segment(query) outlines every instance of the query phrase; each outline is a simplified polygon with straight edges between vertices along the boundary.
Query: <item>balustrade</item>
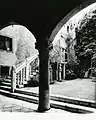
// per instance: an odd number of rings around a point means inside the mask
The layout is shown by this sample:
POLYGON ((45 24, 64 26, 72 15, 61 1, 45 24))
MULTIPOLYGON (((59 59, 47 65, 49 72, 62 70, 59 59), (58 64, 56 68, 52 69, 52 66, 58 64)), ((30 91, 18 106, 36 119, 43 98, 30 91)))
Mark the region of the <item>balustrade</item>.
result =
MULTIPOLYGON (((34 56, 28 59, 17 68, 16 67, 16 71, 15 73, 12 68, 12 72, 13 70, 12 75, 12 83, 11 81, 12 86, 11 84, 12 87, 11 87, 14 93, 14 90, 13 89, 17 88, 15 87, 19 87, 19 88, 24 86, 25 83, 26 85, 29 80, 31 76, 29 75, 33 75, 32 74, 35 69, 33 68, 38 66, 37 65, 37 62, 38 64, 37 59, 38 55, 35 55, 35 58, 34 56), (33 64, 36 64, 34 67, 33 66, 33 64)), ((57 68, 56 73, 56 79, 60 81, 61 81, 61 65, 57 68), (58 70, 59 67, 59 72, 58 70)), ((49 69, 49 77, 51 83, 53 80, 53 74, 51 66, 49 69)), ((65 77, 65 66, 63 66, 63 80, 65 77)))
POLYGON ((34 56, 27 59, 26 60, 23 64, 22 62, 22 65, 17 68, 16 71, 16 86, 19 87, 19 88, 24 86, 24 84, 27 84, 27 80, 28 81, 30 76, 32 73, 32 65, 31 67, 32 60, 33 62, 36 58, 37 60, 38 54, 34 56))

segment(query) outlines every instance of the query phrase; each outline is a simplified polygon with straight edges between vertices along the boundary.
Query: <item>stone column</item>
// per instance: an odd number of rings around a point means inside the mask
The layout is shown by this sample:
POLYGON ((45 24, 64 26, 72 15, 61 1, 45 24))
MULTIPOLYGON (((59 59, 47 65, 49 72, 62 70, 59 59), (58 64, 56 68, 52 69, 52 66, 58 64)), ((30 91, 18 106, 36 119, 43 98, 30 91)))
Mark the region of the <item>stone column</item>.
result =
POLYGON ((0 77, 1 75, 1 65, 0 67, 0 77))
POLYGON ((48 71, 49 55, 48 40, 43 41, 45 40, 42 41, 44 42, 38 41, 37 41, 36 45, 36 49, 38 49, 39 53, 40 64, 39 65, 39 102, 38 111, 41 112, 46 111, 50 109, 50 105, 49 90, 49 80, 48 71))
POLYGON ((66 62, 65 64, 66 61, 65 56, 66 52, 65 54, 65 48, 64 51, 64 57, 63 68, 63 78, 65 81, 65 66, 66 62))
POLYGON ((57 64, 56 75, 56 79, 58 82, 58 62, 57 64))
POLYGON ((60 62, 59 69, 59 80, 57 80, 61 82, 62 80, 61 75, 62 77, 62 72, 61 74, 62 71, 61 64, 60 62))
POLYGON ((49 82, 53 82, 53 80, 52 77, 53 79, 52 74, 52 68, 53 67, 49 66, 49 80, 50 78, 49 82))
POLYGON ((65 63, 64 61, 63 68, 63 78, 65 81, 65 63))
POLYGON ((16 69, 13 65, 12 67, 11 76, 11 91, 13 94, 16 88, 16 69))

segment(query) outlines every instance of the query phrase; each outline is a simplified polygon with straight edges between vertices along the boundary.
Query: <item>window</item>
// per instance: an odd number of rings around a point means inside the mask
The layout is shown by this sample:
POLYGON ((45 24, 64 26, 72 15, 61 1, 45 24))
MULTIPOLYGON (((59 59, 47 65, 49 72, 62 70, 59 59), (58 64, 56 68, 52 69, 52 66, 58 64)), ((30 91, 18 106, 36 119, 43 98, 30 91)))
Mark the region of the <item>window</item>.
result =
POLYGON ((3 50, 12 51, 12 39, 11 38, 3 37, 0 36, 0 49, 3 50))

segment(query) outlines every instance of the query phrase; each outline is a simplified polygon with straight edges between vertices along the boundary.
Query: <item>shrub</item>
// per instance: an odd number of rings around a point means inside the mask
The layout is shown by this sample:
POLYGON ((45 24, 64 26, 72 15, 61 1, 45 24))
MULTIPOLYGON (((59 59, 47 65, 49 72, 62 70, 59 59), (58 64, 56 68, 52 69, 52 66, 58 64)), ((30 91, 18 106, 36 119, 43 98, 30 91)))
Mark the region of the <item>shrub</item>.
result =
POLYGON ((66 78, 64 79, 69 80, 76 79, 77 77, 77 75, 73 72, 75 71, 70 70, 66 70, 66 78))
POLYGON ((74 62, 70 62, 70 60, 66 65, 66 79, 70 80, 68 79, 72 80, 70 79, 76 79, 78 76, 78 64, 74 62))
POLYGON ((32 76, 28 82, 28 86, 32 87, 36 87, 39 86, 39 74, 34 75, 33 78, 32 76))

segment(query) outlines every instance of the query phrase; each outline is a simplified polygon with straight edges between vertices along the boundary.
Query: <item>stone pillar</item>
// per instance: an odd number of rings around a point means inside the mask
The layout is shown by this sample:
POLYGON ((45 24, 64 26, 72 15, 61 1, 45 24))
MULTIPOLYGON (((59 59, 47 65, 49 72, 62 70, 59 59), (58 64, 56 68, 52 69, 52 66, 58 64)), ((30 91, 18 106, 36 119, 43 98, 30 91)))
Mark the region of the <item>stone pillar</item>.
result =
POLYGON ((39 53, 39 57, 40 61, 39 66, 39 103, 38 110, 39 112, 43 112, 49 110, 50 108, 50 100, 49 95, 50 97, 49 92, 49 78, 48 73, 49 59, 49 51, 48 44, 48 40, 43 41, 45 40, 43 40, 42 44, 41 41, 37 41, 36 45, 36 49, 38 49, 39 53))
POLYGON ((63 70, 63 78, 65 81, 65 66, 66 62, 65 64, 66 60, 65 55, 66 53, 64 48, 64 59, 63 70))
POLYGON ((0 67, 0 77, 1 75, 1 65, 0 67))
POLYGON ((64 61, 63 68, 63 78, 65 81, 65 63, 64 61))
POLYGON ((52 68, 53 67, 49 66, 49 80, 50 78, 49 82, 53 82, 53 80, 52 77, 53 79, 52 74, 52 68))
POLYGON ((58 62, 57 64, 56 75, 56 79, 58 82, 58 62))
POLYGON ((16 88, 16 69, 13 65, 12 67, 11 76, 11 91, 13 94, 16 88))
MULTIPOLYGON (((39 105, 38 110, 41 111, 45 111, 49 109, 50 109, 49 96, 49 86, 48 71, 48 58, 49 54, 48 56, 48 51, 46 51, 46 55, 44 55, 44 57, 41 55, 39 56, 40 60, 40 68, 39 75, 40 73, 39 77, 40 75, 39 80, 39 105)), ((41 52, 40 54, 42 54, 41 52)))
POLYGON ((61 72, 62 72, 61 64, 60 62, 59 69, 59 80, 57 80, 61 82, 62 80, 62 76, 61 78, 62 74, 61 72))

